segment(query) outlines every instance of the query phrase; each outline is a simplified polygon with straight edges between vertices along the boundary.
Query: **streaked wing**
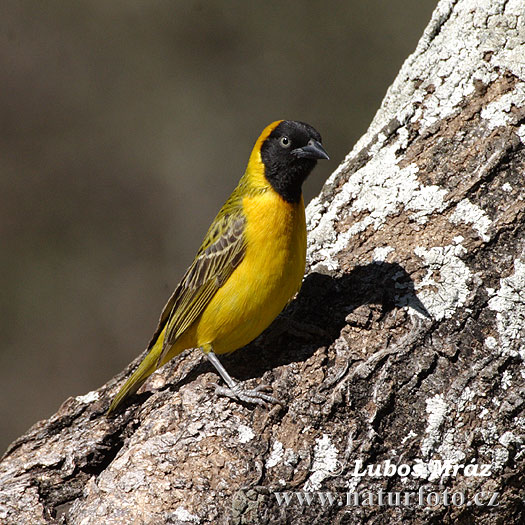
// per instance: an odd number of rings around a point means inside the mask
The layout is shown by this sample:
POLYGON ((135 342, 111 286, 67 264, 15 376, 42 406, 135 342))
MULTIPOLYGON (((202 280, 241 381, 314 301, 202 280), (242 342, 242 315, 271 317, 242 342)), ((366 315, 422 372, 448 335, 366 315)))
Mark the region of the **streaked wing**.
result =
POLYGON ((166 325, 163 350, 159 359, 159 363, 176 339, 197 319, 216 292, 226 281, 233 271, 242 261, 245 251, 245 241, 244 237, 245 219, 240 213, 218 216, 216 221, 208 233, 205 240, 194 261, 185 274, 166 305, 161 315, 158 328, 151 341, 148 348, 152 347, 166 325))

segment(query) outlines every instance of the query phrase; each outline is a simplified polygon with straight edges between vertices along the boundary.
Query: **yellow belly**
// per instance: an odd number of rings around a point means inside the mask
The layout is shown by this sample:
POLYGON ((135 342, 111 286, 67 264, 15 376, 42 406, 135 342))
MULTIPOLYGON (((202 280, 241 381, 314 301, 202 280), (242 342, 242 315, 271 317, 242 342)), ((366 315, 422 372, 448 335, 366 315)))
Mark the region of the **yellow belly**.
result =
POLYGON ((292 204, 287 203, 271 190, 263 194, 244 199, 243 205, 247 220, 246 235, 247 244, 244 259, 227 281, 216 293, 201 315, 175 345, 179 349, 199 346, 206 348, 210 344, 214 352, 219 354, 234 351, 250 342, 266 329, 300 288, 305 269, 306 237, 304 203, 292 204))

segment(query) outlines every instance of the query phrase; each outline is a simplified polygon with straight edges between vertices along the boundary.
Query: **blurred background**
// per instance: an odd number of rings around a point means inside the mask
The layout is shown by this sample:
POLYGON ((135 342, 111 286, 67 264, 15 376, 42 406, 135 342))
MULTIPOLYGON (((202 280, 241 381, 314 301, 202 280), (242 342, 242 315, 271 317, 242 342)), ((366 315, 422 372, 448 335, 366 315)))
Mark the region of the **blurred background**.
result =
POLYGON ((162 307, 196 252, 209 224, 241 176, 253 144, 265 125, 279 118, 303 120, 318 128, 332 160, 320 163, 304 189, 308 202, 366 129, 403 61, 414 50, 437 0, 351 0, 344 2, 139 1, 107 0, 30 2, 3 0, 0 21, 0 240, 0 362, 3 378, 0 391, 0 450, 39 419, 49 417, 66 398, 94 390, 122 369, 143 350, 155 328, 162 307))

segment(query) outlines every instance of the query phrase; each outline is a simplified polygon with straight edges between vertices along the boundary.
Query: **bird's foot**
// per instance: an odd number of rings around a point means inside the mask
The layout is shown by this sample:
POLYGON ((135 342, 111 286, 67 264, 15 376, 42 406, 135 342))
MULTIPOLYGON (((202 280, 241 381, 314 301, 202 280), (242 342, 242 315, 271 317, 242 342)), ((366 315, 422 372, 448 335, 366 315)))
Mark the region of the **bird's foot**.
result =
POLYGON ((215 386, 215 393, 224 396, 247 403, 260 405, 267 408, 267 403, 274 404, 278 404, 282 405, 282 403, 274 397, 267 393, 272 391, 271 387, 267 385, 260 385, 253 389, 245 390, 238 384, 232 387, 223 386, 213 383, 212 386, 215 386))

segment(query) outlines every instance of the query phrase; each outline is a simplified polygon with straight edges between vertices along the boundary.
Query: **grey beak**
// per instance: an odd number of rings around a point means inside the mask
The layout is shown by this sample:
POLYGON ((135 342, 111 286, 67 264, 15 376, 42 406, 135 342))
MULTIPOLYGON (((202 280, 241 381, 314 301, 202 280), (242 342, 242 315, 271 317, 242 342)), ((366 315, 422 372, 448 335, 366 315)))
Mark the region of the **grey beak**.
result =
POLYGON ((321 144, 321 143, 313 139, 310 139, 307 145, 301 148, 294 149, 291 153, 296 156, 301 158, 318 159, 330 159, 327 153, 321 144))

